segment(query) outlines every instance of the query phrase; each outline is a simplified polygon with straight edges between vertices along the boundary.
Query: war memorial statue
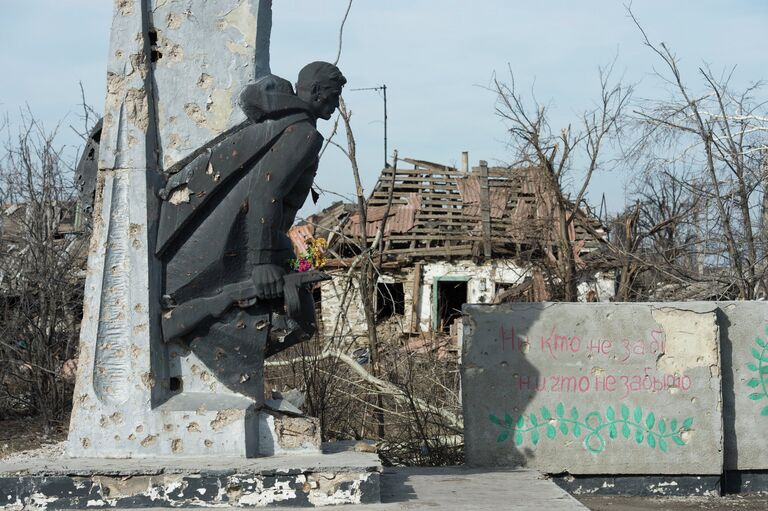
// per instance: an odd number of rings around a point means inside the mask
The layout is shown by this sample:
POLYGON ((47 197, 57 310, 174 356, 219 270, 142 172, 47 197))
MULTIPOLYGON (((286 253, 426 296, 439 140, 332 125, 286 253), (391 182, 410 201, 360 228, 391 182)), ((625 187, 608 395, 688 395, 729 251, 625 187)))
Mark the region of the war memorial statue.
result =
POLYGON ((160 195, 163 199, 156 250, 163 263, 164 288, 162 330, 165 341, 183 340, 228 388, 258 399, 263 391, 262 360, 310 336, 315 331, 313 299, 306 286, 323 278, 316 272, 289 274, 288 261, 295 257, 287 232, 309 193, 318 165, 318 156, 323 139, 316 127, 317 118, 328 119, 338 106, 341 89, 347 81, 335 65, 315 61, 300 70, 296 94, 288 81, 270 74, 245 87, 239 103, 249 120, 203 150, 190 162, 171 175, 160 195))
POLYGON ((0 494, 9 495, 6 503, 46 508, 111 507, 322 505, 378 501, 381 464, 377 455, 322 446, 319 422, 281 398, 264 398, 264 359, 310 337, 316 329, 310 285, 328 277, 317 271, 291 272, 288 262, 295 257, 287 232, 311 190, 323 141, 315 123, 332 116, 346 80, 336 65, 314 61, 299 71, 295 91, 290 82, 271 73, 269 48, 272 25, 271 0, 121 0, 114 3, 102 122, 92 132, 77 175, 85 212, 92 215, 77 374, 65 456, 55 460, 28 460, 22 464, 0 463, 0 494))

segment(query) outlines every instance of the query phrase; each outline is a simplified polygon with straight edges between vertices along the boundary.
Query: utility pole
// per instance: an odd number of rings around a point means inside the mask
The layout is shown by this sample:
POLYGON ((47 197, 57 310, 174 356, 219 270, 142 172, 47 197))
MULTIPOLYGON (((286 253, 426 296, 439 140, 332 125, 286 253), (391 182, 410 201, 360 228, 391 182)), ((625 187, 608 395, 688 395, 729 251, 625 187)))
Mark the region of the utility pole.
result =
POLYGON ((363 88, 351 89, 351 91, 382 91, 383 95, 384 119, 384 135, 383 139, 384 143, 384 168, 389 167, 388 160, 388 143, 387 126, 388 122, 387 105, 387 87, 385 83, 380 86, 375 87, 363 88))

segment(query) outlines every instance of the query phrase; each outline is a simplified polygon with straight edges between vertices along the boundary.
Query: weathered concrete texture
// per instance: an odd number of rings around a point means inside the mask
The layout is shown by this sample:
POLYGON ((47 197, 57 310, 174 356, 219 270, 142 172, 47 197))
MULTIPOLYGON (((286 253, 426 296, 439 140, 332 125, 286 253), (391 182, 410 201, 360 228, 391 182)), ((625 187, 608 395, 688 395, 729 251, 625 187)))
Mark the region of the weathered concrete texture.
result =
MULTIPOLYGON (((721 346, 723 390, 723 414, 726 470, 759 470, 768 469, 768 443, 764 432, 768 426, 768 394, 766 390, 768 383, 768 350, 763 344, 768 342, 768 302, 716 302, 721 333, 721 346)), ((684 304, 693 309, 709 307, 710 303, 684 304)))
POLYGON ((271 430, 261 431, 257 399, 247 399, 223 387, 190 350, 164 344, 160 333, 161 263, 154 256, 159 211, 158 193, 164 182, 160 173, 164 164, 171 164, 243 119, 235 105, 240 89, 257 74, 267 71, 271 4, 266 0, 231 0, 211 2, 200 0, 116 0, 112 25, 103 130, 101 138, 95 207, 86 281, 79 364, 70 429, 68 455, 84 457, 144 457, 160 455, 193 456, 249 456, 276 450, 267 438, 271 430))
POLYGON ((105 170, 126 169, 146 169, 152 166, 148 159, 146 144, 152 118, 151 106, 150 63, 148 56, 148 22, 140 0, 116 0, 112 25, 107 68, 107 86, 103 129, 100 141, 99 162, 99 169, 105 170))
POLYGON ((219 457, 215 459, 176 458, 160 457, 142 461, 93 459, 32 460, 24 462, 0 463, 0 494, 5 499, 0 504, 19 509, 57 509, 75 507, 147 507, 212 506, 259 507, 279 505, 312 506, 379 502, 379 479, 381 467, 376 455, 356 452, 342 452, 336 454, 305 456, 280 456, 259 460, 219 457))
MULTIPOLYGON (((395 510, 492 511, 506 510, 587 511, 586 507, 552 482, 533 471, 518 470, 512 471, 493 471, 470 469, 462 467, 442 467, 438 468, 388 468, 381 476, 381 504, 346 505, 338 509, 345 511, 391 511, 395 510)), ((291 509, 280 505, 270 509, 291 509)))
POLYGON ((550 473, 597 474, 721 474, 723 454, 722 410, 719 347, 720 335, 714 303, 707 310, 657 304, 519 304, 496 306, 466 306, 462 376, 467 463, 482 466, 524 466, 550 473))
POLYGON ((271 26, 271 14, 268 9, 260 8, 260 0, 219 0, 215 2, 179 0, 150 0, 151 23, 156 39, 153 46, 155 97, 158 115, 158 135, 161 147, 161 164, 166 170, 222 132, 245 120, 245 116, 237 106, 237 100, 243 87, 256 76, 269 72, 269 34, 271 26))
POLYGON ((161 419, 151 419, 151 408, 168 393, 167 366, 164 349, 152 350, 153 339, 159 338, 158 308, 159 304, 157 273, 148 266, 147 248, 153 238, 149 233, 154 228, 148 214, 152 205, 152 175, 144 169, 122 169, 100 172, 86 282, 77 379, 74 393, 70 435, 70 455, 93 455, 98 446, 135 451, 130 445, 148 445, 162 427, 161 419))
POLYGON ((551 481, 536 472, 527 470, 499 471, 480 470, 463 467, 415 468, 388 468, 381 477, 381 503, 362 506, 343 506, 343 511, 427 510, 460 511, 538 510, 555 511, 584 511, 588 509, 551 481))

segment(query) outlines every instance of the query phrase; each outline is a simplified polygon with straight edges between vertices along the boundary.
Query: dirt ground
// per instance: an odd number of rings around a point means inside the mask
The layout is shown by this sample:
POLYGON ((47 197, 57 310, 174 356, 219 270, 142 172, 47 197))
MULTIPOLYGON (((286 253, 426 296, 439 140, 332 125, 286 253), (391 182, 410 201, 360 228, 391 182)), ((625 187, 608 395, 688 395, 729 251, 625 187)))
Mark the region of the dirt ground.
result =
POLYGON ((41 445, 57 443, 66 439, 66 430, 63 426, 58 428, 46 428, 44 423, 40 418, 22 417, 23 418, 4 419, 0 420, 0 459, 5 458, 13 454, 28 450, 39 449, 41 445))
POLYGON ((768 511, 768 495, 753 495, 747 496, 731 495, 723 497, 624 497, 602 496, 575 496, 578 500, 592 511, 648 511, 652 510, 677 511, 710 510, 733 511, 768 511))

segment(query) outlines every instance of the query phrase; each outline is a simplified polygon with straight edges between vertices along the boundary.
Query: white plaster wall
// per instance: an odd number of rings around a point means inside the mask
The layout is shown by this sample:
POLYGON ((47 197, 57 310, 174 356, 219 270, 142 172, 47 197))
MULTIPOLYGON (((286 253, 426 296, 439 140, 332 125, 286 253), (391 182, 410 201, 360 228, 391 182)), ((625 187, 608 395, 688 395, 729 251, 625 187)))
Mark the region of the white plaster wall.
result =
POLYGON ((577 288, 578 294, 578 301, 586 301, 586 295, 591 290, 597 294, 597 300, 600 302, 608 302, 613 301, 615 294, 615 276, 613 272, 596 272, 594 277, 585 280, 580 283, 577 288))
POLYGON ((468 292, 467 303, 490 303, 495 295, 495 283, 520 283, 529 274, 528 270, 519 267, 508 260, 495 260, 478 265, 470 260, 461 260, 457 261, 441 261, 424 263, 421 288, 421 297, 419 301, 419 327, 421 331, 431 331, 432 301, 432 295, 433 283, 437 277, 468 277, 468 292))
MULTIPOLYGON (((418 316, 418 329, 424 333, 432 329, 432 302, 433 284, 436 278, 453 277, 466 277, 468 285, 467 303, 475 304, 490 303, 497 292, 498 284, 519 284, 532 275, 530 269, 517 266, 510 260, 499 259, 478 265, 470 260, 423 262, 422 273, 418 305, 415 312, 418 316)), ((348 299, 349 304, 343 308, 341 301, 347 275, 340 273, 335 275, 333 281, 322 283, 322 313, 325 337, 345 338, 351 342, 367 335, 364 315, 358 289, 351 290, 348 299)), ((596 291, 599 301, 607 302, 612 300, 615 294, 614 277, 612 272, 598 272, 578 285, 579 301, 585 301, 587 293, 592 290, 596 291)), ((409 266, 406 273, 402 271, 395 274, 382 275, 378 281, 382 283, 402 282, 405 294, 405 312, 403 324, 408 328, 412 323, 414 270, 409 266)))

